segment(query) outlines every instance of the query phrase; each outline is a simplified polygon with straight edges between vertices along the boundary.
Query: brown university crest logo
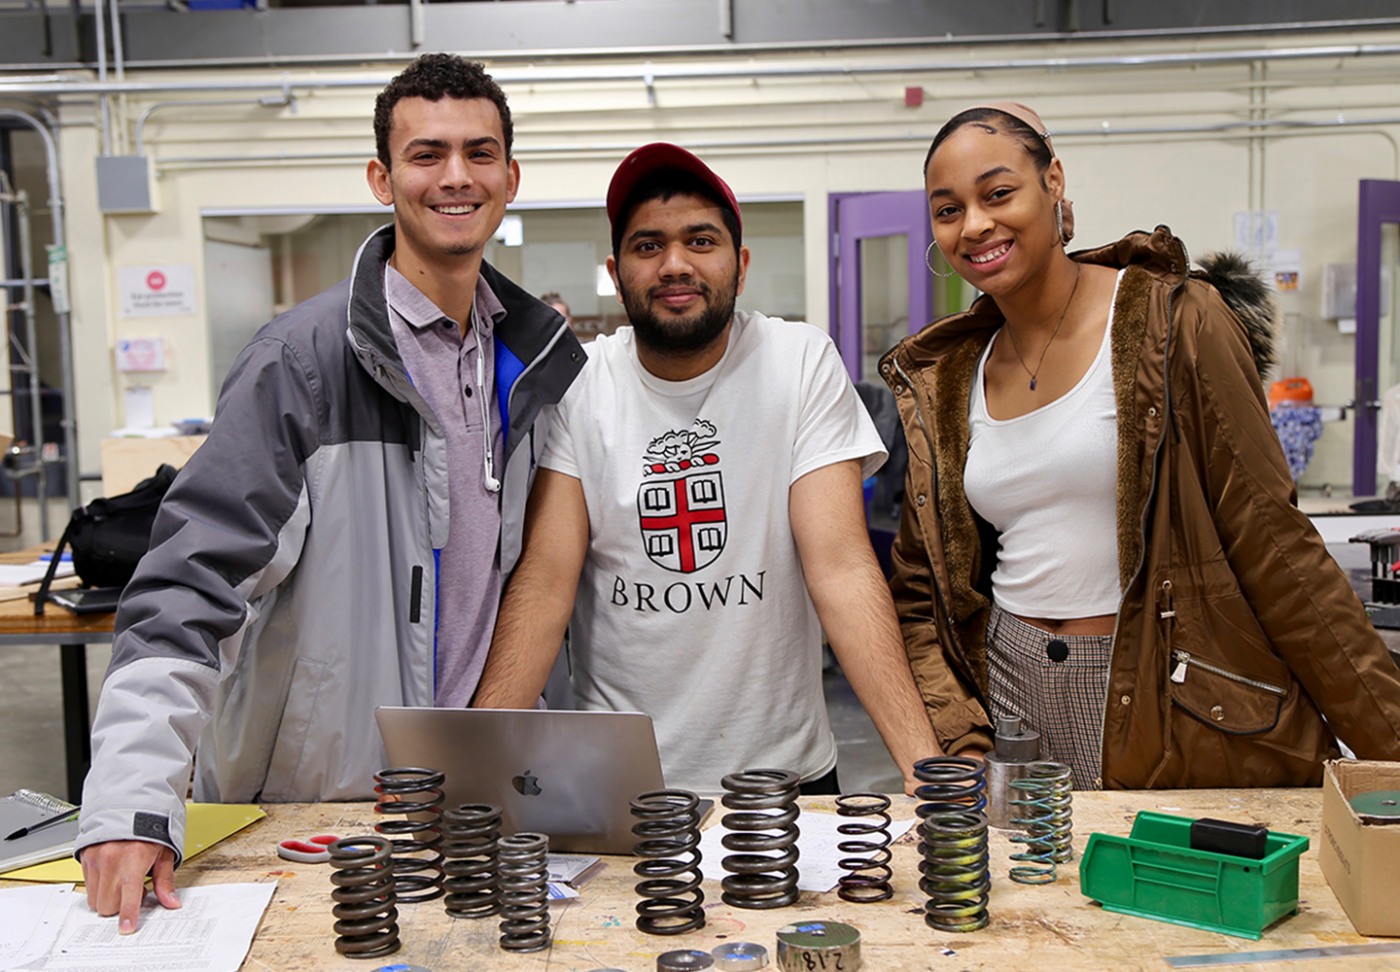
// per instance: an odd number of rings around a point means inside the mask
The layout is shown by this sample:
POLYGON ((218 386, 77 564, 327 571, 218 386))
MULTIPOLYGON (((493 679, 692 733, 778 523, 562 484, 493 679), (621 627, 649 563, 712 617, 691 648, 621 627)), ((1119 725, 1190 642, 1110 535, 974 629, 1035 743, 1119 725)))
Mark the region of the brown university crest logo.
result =
POLYGON ((643 545, 648 557, 662 568, 689 574, 712 563, 722 551, 728 537, 722 477, 718 468, 719 456, 713 451, 719 443, 714 425, 699 418, 691 430, 673 430, 649 442, 644 457, 644 475, 638 491, 638 512, 643 545))

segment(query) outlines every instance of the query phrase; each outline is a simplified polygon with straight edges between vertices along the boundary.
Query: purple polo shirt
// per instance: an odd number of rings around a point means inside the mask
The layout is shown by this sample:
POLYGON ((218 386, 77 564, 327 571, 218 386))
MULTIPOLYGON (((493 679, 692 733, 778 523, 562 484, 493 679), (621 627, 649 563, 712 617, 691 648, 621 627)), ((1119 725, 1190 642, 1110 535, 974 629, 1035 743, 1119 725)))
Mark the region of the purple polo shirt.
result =
POLYGON ((497 479, 503 475, 504 457, 501 421, 495 395, 493 329, 506 312, 483 278, 478 280, 473 317, 476 323, 462 337, 457 324, 393 267, 385 266, 385 288, 392 332, 409 376, 438 419, 445 439, 449 489, 449 537, 438 553, 435 697, 436 706, 466 706, 477 686, 491 640, 501 595, 501 574, 499 561, 500 493, 485 489, 485 460, 489 435, 497 479))

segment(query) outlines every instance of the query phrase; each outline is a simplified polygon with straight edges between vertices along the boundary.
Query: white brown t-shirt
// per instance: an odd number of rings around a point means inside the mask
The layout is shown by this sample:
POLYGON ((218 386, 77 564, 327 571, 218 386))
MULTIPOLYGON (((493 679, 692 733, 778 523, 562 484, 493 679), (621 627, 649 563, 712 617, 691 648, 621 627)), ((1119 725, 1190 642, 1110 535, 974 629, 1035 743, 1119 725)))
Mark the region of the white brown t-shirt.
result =
POLYGON ((724 357, 704 375, 682 382, 661 381, 640 366, 630 326, 592 343, 587 364, 558 409, 540 465, 580 479, 589 511, 590 539, 571 625, 574 688, 580 708, 641 711, 653 716, 667 785, 713 792, 725 774, 752 768, 790 768, 806 781, 832 769, 837 755, 821 692, 821 629, 804 581, 788 515, 789 486, 803 475, 830 464, 858 458, 867 477, 885 460, 884 448, 828 336, 810 325, 741 312, 736 313, 724 357))

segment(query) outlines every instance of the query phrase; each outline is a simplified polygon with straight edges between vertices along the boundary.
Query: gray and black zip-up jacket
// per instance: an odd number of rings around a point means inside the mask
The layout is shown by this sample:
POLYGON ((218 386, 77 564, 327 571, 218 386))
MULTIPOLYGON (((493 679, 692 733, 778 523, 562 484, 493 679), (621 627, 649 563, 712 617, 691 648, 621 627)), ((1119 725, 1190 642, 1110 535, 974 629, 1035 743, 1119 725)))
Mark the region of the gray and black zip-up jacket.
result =
MULTIPOLYGON (((181 854, 191 755, 199 744, 194 797, 213 802, 301 802, 368 798, 384 757, 373 717, 375 706, 433 704, 436 591, 435 549, 444 546, 449 524, 447 465, 442 427, 405 372, 390 328, 382 271, 395 243, 392 225, 374 232, 359 249, 351 278, 268 323, 242 353, 226 380, 211 433, 176 480, 161 507, 151 546, 120 603, 113 654, 93 730, 93 768, 86 780, 78 846, 134 837, 161 842, 181 854)), ((505 443, 500 554, 503 573, 519 555, 524 506, 540 443, 535 434, 584 363, 584 353, 562 318, 485 264, 480 271, 508 313, 495 327, 496 380, 505 443)))

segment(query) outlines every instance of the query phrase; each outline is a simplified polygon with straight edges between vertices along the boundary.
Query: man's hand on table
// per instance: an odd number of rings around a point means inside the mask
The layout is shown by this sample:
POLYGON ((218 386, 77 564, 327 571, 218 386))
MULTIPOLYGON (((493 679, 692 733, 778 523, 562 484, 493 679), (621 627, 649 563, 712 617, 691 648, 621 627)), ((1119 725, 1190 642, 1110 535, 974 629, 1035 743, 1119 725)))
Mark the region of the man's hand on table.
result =
POLYGON ((131 840, 93 844, 82 851, 81 860, 89 905, 101 916, 118 915, 119 933, 124 935, 135 932, 147 874, 151 876, 155 895, 160 905, 170 909, 179 909, 181 904, 175 892, 174 869, 174 853, 170 848, 152 842, 131 840))

